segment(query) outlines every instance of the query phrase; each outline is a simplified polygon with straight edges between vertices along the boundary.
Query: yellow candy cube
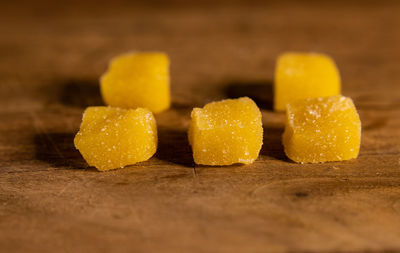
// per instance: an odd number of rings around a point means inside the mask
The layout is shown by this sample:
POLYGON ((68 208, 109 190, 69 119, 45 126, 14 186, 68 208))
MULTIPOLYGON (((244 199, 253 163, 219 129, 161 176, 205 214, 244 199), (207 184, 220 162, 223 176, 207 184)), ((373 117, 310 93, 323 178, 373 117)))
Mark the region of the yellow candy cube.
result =
POLYGON ((278 59, 276 69, 274 87, 274 109, 278 111, 284 111, 286 108, 286 104, 291 103, 299 99, 330 96, 340 95, 341 89, 341 84, 339 72, 333 60, 328 56, 322 54, 308 53, 283 53, 278 59))
POLYGON ((283 136, 283 144, 286 155, 292 160, 299 163, 320 163, 330 161, 339 161, 352 159, 358 157, 361 135, 361 123, 356 109, 351 99, 343 96, 330 96, 332 97, 312 98, 297 101, 287 105, 286 116, 286 124, 283 136))
POLYGON ((80 152, 89 165, 97 168, 98 170, 103 171, 114 169, 139 162, 147 160, 156 152, 157 146, 157 133, 156 122, 152 114, 149 110, 141 108, 135 109, 124 109, 109 107, 88 107, 84 113, 82 122, 79 131, 75 137, 74 142, 75 146, 80 152))
POLYGON ((129 53, 117 57, 112 60, 106 73, 102 76, 100 81, 101 87, 101 93, 104 101, 107 105, 124 108, 134 108, 141 107, 146 108, 155 113, 168 109, 170 105, 169 65, 169 60, 166 54, 162 53, 129 53))
POLYGON ((191 119, 188 136, 189 136, 189 142, 192 147, 194 161, 198 164, 209 165, 230 165, 236 163, 250 164, 257 158, 263 142, 263 133, 261 113, 254 101, 246 97, 235 99, 228 99, 217 102, 213 102, 206 105, 202 108, 194 108, 191 114, 191 119))

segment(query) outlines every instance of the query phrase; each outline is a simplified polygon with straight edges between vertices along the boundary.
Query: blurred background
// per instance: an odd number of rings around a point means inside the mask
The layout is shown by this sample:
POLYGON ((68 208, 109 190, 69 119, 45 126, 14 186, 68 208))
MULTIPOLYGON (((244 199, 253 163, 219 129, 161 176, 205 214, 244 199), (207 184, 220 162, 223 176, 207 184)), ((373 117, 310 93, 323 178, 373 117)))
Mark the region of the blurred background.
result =
POLYGON ((399 72, 398 59, 393 58, 393 53, 399 51, 399 30, 398 1, 191 1, 42 1, 6 1, 1 3, 0 45, 1 55, 0 69, 3 80, 1 84, 2 92, 8 94, 2 106, 15 107, 26 105, 30 108, 44 106, 43 102, 51 97, 42 98, 38 87, 57 90, 70 81, 70 89, 74 89, 74 82, 96 83, 100 75, 104 72, 111 57, 124 52, 134 50, 166 51, 170 56, 174 102, 202 104, 208 100, 214 100, 222 86, 230 82, 267 82, 272 80, 276 56, 284 51, 313 51, 327 53, 336 60, 342 75, 345 95, 367 96, 366 84, 375 88, 374 93, 381 100, 388 87, 399 89, 398 85, 392 86, 393 78, 399 72), (18 86, 30 82, 24 88, 32 91, 22 93, 18 86), (30 103, 17 103, 17 98, 30 103), (16 91, 19 96, 10 96, 16 91))

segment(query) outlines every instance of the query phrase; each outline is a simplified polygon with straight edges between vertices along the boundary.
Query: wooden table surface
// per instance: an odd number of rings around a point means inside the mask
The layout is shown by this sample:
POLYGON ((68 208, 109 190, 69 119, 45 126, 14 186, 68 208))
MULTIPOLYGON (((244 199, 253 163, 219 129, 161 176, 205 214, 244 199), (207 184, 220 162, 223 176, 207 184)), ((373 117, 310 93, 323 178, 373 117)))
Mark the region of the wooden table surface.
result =
POLYGON ((57 2, 2 1, 0 5, 0 252, 300 252, 375 251, 400 252, 400 1, 304 1, 244 2, 185 1, 136 3, 119 1, 96 2, 81 1, 57 2), (109 59, 114 55, 131 50, 154 50, 167 52, 171 59, 173 108, 156 116, 159 130, 159 147, 155 156, 148 161, 119 170, 102 173, 88 167, 73 145, 73 138, 79 126, 83 110, 89 105, 102 105, 97 79, 105 70, 109 59), (283 51, 322 51, 336 59, 343 81, 343 94, 353 98, 359 111, 363 127, 361 150, 358 160, 311 165, 296 165, 285 157, 281 143, 284 115, 271 110, 271 88, 276 57, 283 51), (265 137, 259 159, 253 165, 220 167, 197 166, 193 163, 186 135, 191 108, 219 99, 245 95, 252 97, 262 109, 265 137))

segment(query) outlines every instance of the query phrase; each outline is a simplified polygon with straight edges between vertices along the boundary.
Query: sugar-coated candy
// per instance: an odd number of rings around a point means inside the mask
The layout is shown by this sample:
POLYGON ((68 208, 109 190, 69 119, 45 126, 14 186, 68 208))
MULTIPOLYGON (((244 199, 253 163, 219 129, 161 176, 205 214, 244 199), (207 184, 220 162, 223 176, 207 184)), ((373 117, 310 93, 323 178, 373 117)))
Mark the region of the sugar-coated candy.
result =
POLYGON ((343 96, 330 96, 332 97, 311 98, 297 101, 287 105, 285 130, 283 136, 283 144, 286 155, 292 160, 298 163, 319 163, 331 161, 339 161, 352 159, 357 157, 359 152, 361 136, 361 124, 359 116, 355 107, 351 99, 343 96))
POLYGON ((274 109, 277 111, 284 111, 286 108, 286 104, 291 103, 299 99, 330 96, 340 95, 341 88, 341 84, 339 72, 333 60, 327 55, 312 53, 285 53, 280 55, 277 61, 274 86, 274 109))
POLYGON ((213 102, 206 105, 202 108, 194 108, 191 114, 191 120, 188 134, 189 138, 189 142, 192 148, 195 163, 205 165, 229 165, 237 163, 249 164, 255 161, 257 158, 263 142, 263 133, 261 112, 252 99, 246 97, 235 99, 228 99, 217 102, 213 102))
POLYGON ((142 108, 134 109, 124 109, 100 106, 101 107, 89 107, 85 110, 79 132, 76 135, 74 141, 75 146, 80 152, 88 164, 95 167, 100 171, 104 171, 118 168, 148 160, 156 152, 157 146, 157 131, 156 122, 151 111, 142 108))
POLYGON ((129 53, 118 56, 111 60, 109 67, 105 74, 100 78, 101 93, 104 101, 107 105, 124 108, 136 108, 141 107, 146 108, 155 113, 168 109, 170 105, 170 97, 169 60, 167 55, 163 53, 129 53))

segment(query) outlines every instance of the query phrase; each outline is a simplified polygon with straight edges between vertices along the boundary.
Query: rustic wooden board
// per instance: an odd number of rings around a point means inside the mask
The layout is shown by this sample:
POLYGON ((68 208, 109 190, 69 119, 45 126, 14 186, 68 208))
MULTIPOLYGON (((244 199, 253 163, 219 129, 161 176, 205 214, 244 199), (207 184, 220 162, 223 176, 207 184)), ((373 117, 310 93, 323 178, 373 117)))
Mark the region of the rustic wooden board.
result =
POLYGON ((319 1, 254 3, 233 1, 192 3, 184 2, 138 4, 110 1, 104 3, 81 1, 16 2, 2 1, 0 8, 0 252, 108 252, 275 252, 400 251, 400 1, 333 1, 324 4, 319 1), (86 165, 72 143, 85 106, 102 104, 98 88, 98 80, 112 55, 131 50, 165 50, 171 57, 173 109, 156 116, 159 126, 159 151, 149 161, 112 172, 100 173, 86 165), (346 162, 311 165, 295 165, 285 157, 282 148, 283 115, 271 111, 271 89, 275 60, 278 54, 288 50, 317 51, 330 54, 336 60, 342 74, 344 94, 353 98, 360 113, 363 129, 361 153, 358 159, 346 162), (217 99, 245 95, 254 98, 262 109, 265 132, 264 145, 259 159, 250 166, 208 167, 193 164, 186 137, 189 116, 192 108, 217 99))

